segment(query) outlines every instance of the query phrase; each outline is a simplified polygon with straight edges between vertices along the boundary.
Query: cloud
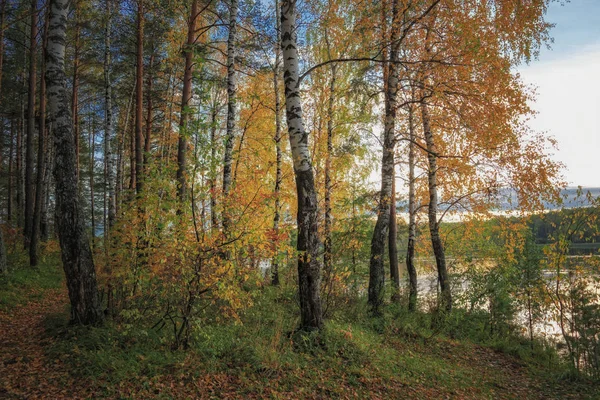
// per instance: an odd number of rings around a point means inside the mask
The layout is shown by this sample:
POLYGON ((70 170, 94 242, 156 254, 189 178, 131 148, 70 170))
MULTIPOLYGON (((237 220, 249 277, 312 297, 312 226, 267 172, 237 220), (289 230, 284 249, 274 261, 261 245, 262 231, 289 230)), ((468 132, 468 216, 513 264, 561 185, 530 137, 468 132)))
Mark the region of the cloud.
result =
POLYGON ((565 177, 570 185, 600 186, 600 78, 597 73, 600 69, 600 45, 584 46, 576 53, 564 54, 563 57, 522 67, 518 70, 524 82, 537 88, 537 101, 531 106, 540 113, 529 124, 533 130, 546 132, 557 139, 559 148, 553 158, 566 164, 565 177))

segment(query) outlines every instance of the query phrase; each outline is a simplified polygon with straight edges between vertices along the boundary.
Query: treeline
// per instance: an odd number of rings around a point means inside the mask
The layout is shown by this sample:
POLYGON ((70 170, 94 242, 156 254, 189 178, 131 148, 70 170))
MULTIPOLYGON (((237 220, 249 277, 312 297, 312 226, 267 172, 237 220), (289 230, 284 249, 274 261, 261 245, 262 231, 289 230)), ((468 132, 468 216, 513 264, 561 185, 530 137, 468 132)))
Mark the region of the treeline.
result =
POLYGON ((506 186, 517 192, 520 210, 535 210, 558 197, 560 170, 544 153, 552 141, 527 129, 532 93, 513 72, 517 64, 530 61, 549 39, 550 24, 544 20, 548 0, 523 1, 385 0, 373 3, 339 0, 254 2, 250 0, 130 1, 3 0, 0 6, 2 174, 4 221, 11 234, 9 249, 27 248, 31 266, 38 264, 40 243, 58 235, 75 323, 97 323, 106 317, 134 321, 158 319, 157 326, 171 325, 174 347, 186 347, 199 320, 233 318, 259 294, 249 287, 263 283, 297 285, 301 330, 321 330, 328 300, 357 288, 356 269, 368 265, 368 307, 376 316, 388 301, 406 301, 409 310, 418 310, 416 253, 429 251, 434 255, 440 293, 438 309, 452 313, 451 265, 446 260, 448 240, 440 225, 449 215, 466 210, 475 216, 488 217, 506 186), (407 249, 397 249, 396 196, 403 184, 408 194, 407 249), (408 296, 402 294, 398 259, 404 259, 409 278, 408 296), (380 178, 375 197, 368 181, 375 170, 380 178), (375 227, 368 230, 371 210, 376 210, 375 227), (265 283, 259 274, 259 266, 269 270, 265 283))

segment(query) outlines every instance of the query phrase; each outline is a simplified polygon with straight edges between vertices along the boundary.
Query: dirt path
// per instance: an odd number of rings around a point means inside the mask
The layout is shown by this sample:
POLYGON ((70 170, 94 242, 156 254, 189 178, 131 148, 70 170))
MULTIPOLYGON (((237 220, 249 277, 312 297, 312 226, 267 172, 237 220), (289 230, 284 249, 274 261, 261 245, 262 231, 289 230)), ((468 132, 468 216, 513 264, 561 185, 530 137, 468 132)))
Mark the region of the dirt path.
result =
POLYGON ((44 349, 54 340, 45 334, 44 320, 47 316, 63 312, 68 301, 65 288, 56 290, 49 290, 44 293, 42 299, 19 306, 7 312, 0 310, 0 364, 2 372, 0 374, 0 399, 50 399, 75 398, 72 393, 80 393, 88 396, 92 394, 89 390, 85 389, 81 382, 74 382, 60 359, 49 359, 44 349))

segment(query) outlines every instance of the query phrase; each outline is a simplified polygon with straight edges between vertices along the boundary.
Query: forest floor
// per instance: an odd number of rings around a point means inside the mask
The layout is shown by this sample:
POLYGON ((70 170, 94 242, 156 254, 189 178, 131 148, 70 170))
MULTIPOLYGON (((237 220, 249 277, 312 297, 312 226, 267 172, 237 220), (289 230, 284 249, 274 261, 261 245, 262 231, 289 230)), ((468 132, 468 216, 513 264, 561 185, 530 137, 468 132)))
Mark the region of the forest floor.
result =
POLYGON ((233 345, 223 345, 223 337, 213 330, 213 343, 204 349, 172 352, 166 347, 158 350, 139 336, 128 335, 111 327, 77 329, 67 326, 68 297, 62 280, 53 275, 61 273, 57 268, 52 272, 39 272, 41 284, 31 285, 29 280, 0 285, 0 399, 126 398, 287 399, 367 398, 372 399, 600 399, 598 387, 582 380, 575 382, 558 379, 548 371, 519 359, 472 343, 440 337, 428 339, 411 339, 404 335, 384 337, 341 324, 330 327, 333 342, 326 351, 291 345, 280 350, 277 346, 260 347, 256 332, 247 326, 248 335, 241 334, 243 327, 233 329, 233 345), (18 297, 8 295, 17 289, 18 297))

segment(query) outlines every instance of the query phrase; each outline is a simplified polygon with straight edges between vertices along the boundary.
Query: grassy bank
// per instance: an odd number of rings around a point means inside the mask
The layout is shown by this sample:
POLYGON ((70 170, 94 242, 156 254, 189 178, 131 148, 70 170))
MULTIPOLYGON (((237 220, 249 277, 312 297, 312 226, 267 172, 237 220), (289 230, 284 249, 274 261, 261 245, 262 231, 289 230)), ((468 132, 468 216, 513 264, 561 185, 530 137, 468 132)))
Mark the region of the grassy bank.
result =
POLYGON ((100 327, 76 327, 67 325, 66 295, 57 300, 54 295, 62 286, 62 274, 56 259, 49 258, 36 270, 19 267, 0 283, 0 300, 3 310, 21 309, 40 302, 57 302, 54 311, 41 316, 39 334, 45 339, 43 350, 48 363, 61 363, 57 370, 64 370, 64 380, 54 379, 70 394, 69 381, 78 382, 81 397, 140 398, 412 398, 591 398, 599 398, 598 385, 581 378, 574 379, 560 363, 554 352, 539 345, 532 350, 528 342, 516 337, 500 340, 484 333, 485 316, 465 314, 459 310, 451 317, 440 323, 425 313, 409 314, 400 306, 388 306, 383 316, 376 318, 369 317, 362 298, 332 312, 323 332, 307 334, 295 331, 297 308, 294 290, 290 287, 276 288, 264 287, 247 310, 236 321, 212 322, 197 326, 189 349, 172 351, 169 327, 151 329, 152 321, 128 323, 122 317, 119 323, 110 320, 100 327))

